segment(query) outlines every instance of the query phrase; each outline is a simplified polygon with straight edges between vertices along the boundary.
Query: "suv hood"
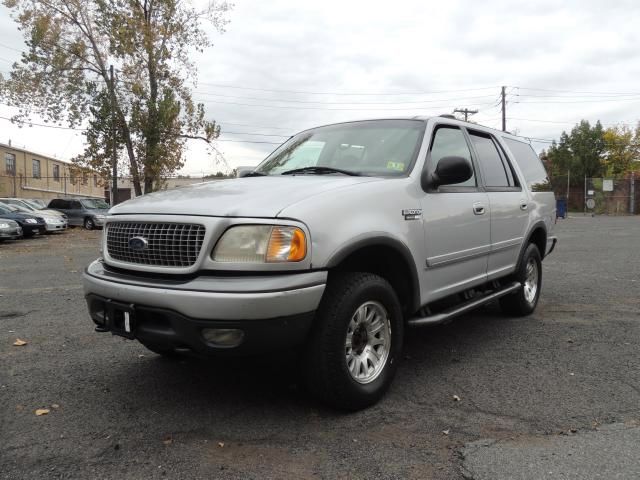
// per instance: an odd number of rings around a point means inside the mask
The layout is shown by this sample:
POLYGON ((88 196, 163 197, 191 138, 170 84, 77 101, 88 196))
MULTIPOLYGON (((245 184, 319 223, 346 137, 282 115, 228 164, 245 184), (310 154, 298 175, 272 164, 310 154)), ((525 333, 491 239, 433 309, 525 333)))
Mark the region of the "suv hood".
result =
POLYGON ((175 189, 156 192, 133 199, 111 208, 109 214, 163 214, 274 218, 286 207, 316 195, 340 188, 346 188, 355 185, 383 180, 375 177, 356 177, 332 175, 289 175, 283 176, 251 177, 208 182, 175 189))

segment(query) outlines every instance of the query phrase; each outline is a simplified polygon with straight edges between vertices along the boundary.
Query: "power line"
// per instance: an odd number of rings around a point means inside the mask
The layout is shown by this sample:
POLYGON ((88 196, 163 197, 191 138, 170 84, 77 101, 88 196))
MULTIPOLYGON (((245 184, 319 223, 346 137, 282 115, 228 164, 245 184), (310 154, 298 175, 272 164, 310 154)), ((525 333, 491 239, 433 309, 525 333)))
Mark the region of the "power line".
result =
POLYGON ((304 100, 286 99, 282 99, 259 97, 251 97, 227 95, 198 91, 193 92, 201 95, 225 98, 245 100, 251 100, 288 103, 312 104, 331 105, 391 105, 412 104, 431 103, 451 101, 462 102, 470 100, 489 98, 493 98, 495 95, 487 95, 467 97, 446 98, 438 99, 432 99, 412 101, 399 101, 377 102, 364 102, 352 101, 330 102, 304 100))
POLYGON ((354 96, 392 96, 415 95, 427 95, 443 93, 450 93, 489 90, 497 87, 482 87, 466 89, 432 91, 414 92, 389 92, 369 93, 325 92, 301 91, 296 90, 274 89, 259 88, 233 85, 202 82, 198 82, 198 84, 222 88, 239 89, 244 90, 270 92, 287 93, 299 94, 316 95, 354 96))
MULTIPOLYGON (((206 100, 201 103, 207 103, 231 105, 250 107, 285 109, 306 110, 340 111, 396 111, 419 110, 424 110, 426 107, 414 107, 392 108, 335 108, 313 107, 309 106, 303 107, 297 106, 275 105, 254 104, 250 104, 235 102, 231 102, 212 100, 206 100)), ((447 109, 451 108, 451 104, 445 104, 441 105, 430 105, 429 108, 447 109)), ((485 106, 492 105, 491 103, 472 103, 468 106, 485 106)))
POLYGON ((583 91, 555 89, 548 89, 528 87, 518 86, 514 86, 513 88, 536 91, 552 92, 567 93, 586 94, 603 95, 640 95, 640 92, 603 92, 587 91, 583 91))

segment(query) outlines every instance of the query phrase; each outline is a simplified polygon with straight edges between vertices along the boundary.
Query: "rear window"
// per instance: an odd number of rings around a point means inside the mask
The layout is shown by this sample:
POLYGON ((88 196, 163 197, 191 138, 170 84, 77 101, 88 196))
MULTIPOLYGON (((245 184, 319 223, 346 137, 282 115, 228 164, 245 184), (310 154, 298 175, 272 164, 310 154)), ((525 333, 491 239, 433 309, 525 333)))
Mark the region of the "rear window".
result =
POLYGON ((525 180, 531 191, 537 192, 544 191, 552 191, 551 185, 547 174, 541 161, 533 149, 529 144, 508 138, 503 139, 512 153, 524 176, 525 180))

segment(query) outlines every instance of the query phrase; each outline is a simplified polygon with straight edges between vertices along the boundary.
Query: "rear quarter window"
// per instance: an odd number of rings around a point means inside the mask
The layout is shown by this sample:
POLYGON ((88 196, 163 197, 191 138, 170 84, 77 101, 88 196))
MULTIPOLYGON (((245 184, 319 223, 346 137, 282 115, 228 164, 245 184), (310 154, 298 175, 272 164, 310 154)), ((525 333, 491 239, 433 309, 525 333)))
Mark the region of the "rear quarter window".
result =
POLYGON ((548 191, 552 191, 552 187, 544 167, 541 161, 533 149, 530 144, 503 137, 503 139, 516 161, 530 190, 534 192, 548 191))

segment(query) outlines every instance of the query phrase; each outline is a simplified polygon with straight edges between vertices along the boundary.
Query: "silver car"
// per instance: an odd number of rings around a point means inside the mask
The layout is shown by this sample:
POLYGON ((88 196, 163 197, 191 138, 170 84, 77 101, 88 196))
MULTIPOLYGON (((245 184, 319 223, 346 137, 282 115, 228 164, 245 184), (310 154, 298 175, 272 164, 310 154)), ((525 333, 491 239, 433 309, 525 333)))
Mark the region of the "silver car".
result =
POLYGON ((103 256, 87 267, 83 280, 89 311, 97 330, 136 339, 159 355, 177 356, 188 352, 203 356, 247 354, 291 347, 299 349, 307 389, 326 403, 342 409, 360 409, 375 403, 388 389, 400 360, 405 329, 441 323, 496 299, 508 315, 528 315, 535 310, 541 292, 542 260, 554 247, 555 200, 543 165, 529 144, 518 136, 441 116, 342 123, 306 130, 288 140, 243 178, 202 184, 142 196, 112 208, 105 222, 103 256))
POLYGON ((39 205, 31 203, 31 202, 25 199, 13 198, 0 198, 0 202, 15 207, 21 212, 39 216, 45 220, 47 233, 66 230, 68 226, 68 221, 66 215, 58 211, 40 208, 39 205))

